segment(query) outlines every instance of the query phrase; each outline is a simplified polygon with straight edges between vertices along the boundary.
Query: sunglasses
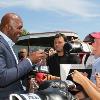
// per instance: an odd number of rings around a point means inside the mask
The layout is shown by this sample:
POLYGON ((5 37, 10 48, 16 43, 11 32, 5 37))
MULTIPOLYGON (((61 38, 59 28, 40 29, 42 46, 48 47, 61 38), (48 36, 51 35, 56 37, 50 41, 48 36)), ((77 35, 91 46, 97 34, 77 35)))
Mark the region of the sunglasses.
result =
POLYGON ((27 53, 25 52, 19 52, 22 53, 27 53))
POLYGON ((95 39, 93 39, 87 43, 90 45, 92 45, 92 43, 95 43, 95 39))

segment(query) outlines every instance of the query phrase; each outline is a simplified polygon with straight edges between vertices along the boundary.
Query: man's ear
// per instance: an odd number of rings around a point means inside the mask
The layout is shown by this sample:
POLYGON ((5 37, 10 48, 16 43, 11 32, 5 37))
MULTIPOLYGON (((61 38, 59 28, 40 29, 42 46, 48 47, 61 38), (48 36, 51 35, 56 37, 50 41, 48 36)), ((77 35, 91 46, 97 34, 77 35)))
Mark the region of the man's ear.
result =
POLYGON ((5 28, 7 31, 8 29, 8 25, 6 23, 5 28))
POLYGON ((7 36, 7 32, 8 34, 11 30, 11 28, 7 23, 4 28, 5 33, 7 36))
POLYGON ((7 31, 11 30, 11 26, 7 24, 6 23, 5 27, 7 31))

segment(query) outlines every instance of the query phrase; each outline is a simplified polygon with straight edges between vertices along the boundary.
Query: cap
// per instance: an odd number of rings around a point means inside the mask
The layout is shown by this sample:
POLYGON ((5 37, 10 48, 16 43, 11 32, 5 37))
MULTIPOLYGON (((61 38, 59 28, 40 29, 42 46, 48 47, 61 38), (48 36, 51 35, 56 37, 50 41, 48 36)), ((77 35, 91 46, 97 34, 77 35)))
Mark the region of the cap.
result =
POLYGON ((93 38, 95 38, 100 39, 100 32, 94 32, 90 34, 93 38))
POLYGON ((94 37, 91 36, 91 34, 89 34, 84 38, 83 42, 85 42, 92 43, 90 42, 94 41, 94 37))

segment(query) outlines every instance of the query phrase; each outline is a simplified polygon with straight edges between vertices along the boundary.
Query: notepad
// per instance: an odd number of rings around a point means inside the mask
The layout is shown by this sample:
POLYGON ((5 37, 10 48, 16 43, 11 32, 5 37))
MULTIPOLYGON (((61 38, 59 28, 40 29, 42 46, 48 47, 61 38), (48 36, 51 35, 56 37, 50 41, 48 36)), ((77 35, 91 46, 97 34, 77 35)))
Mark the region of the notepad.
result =
POLYGON ((87 77, 90 79, 92 71, 92 69, 90 68, 84 68, 86 67, 82 64, 60 64, 60 76, 62 81, 65 81, 66 79, 70 79, 68 78, 70 73, 74 72, 74 70, 78 70, 80 72, 85 72, 89 75, 87 77))

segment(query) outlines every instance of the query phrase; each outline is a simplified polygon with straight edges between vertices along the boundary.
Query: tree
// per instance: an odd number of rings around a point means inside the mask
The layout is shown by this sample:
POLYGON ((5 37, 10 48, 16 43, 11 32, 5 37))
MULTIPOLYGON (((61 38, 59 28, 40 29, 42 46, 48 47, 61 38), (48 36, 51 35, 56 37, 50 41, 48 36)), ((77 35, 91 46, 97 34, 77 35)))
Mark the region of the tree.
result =
POLYGON ((26 29, 23 29, 22 36, 25 35, 27 35, 29 32, 26 31, 26 29))

